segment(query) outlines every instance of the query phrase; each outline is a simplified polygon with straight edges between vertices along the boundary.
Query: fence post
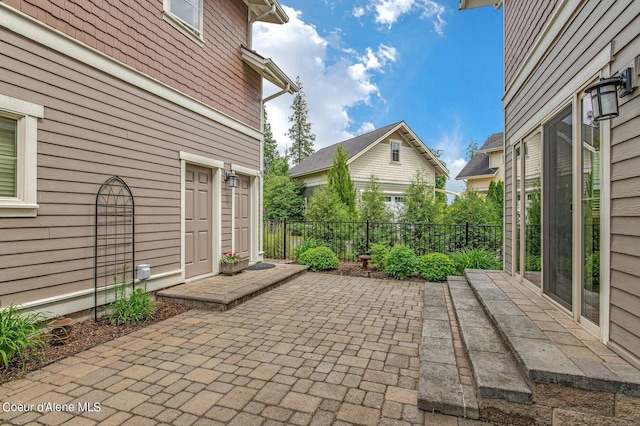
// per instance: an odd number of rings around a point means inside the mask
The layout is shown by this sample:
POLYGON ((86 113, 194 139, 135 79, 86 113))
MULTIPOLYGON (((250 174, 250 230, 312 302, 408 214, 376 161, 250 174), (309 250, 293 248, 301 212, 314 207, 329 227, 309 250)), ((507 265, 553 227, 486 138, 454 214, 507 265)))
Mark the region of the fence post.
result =
POLYGON ((287 234, 286 229, 286 222, 287 224, 286 217, 283 221, 283 260, 286 260, 287 258, 287 243, 286 238, 287 234))
POLYGON ((369 225, 369 219, 367 219, 366 222, 366 253, 364 254, 370 254, 369 240, 370 236, 369 225))
POLYGON ((469 249, 469 223, 467 220, 466 224, 465 233, 465 248, 469 249))

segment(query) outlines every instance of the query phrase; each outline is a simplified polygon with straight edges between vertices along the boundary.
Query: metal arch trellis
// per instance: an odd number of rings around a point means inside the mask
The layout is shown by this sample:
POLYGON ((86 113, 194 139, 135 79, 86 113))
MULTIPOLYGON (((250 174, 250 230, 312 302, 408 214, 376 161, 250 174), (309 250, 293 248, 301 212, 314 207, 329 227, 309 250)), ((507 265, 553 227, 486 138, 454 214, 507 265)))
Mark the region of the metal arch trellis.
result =
POLYGON ((99 291, 104 296, 100 305, 104 306, 113 298, 109 297, 114 284, 127 283, 134 285, 134 272, 135 234, 134 221, 135 213, 134 198, 128 185, 118 176, 112 176, 101 185, 96 196, 95 213, 95 244, 94 267, 94 320, 98 319, 99 291))

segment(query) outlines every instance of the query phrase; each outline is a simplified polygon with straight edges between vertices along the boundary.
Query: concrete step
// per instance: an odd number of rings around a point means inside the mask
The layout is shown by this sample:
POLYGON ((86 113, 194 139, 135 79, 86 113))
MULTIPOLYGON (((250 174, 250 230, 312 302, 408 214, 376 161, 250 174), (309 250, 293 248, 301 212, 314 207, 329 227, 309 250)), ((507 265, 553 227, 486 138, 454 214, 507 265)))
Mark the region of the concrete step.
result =
POLYGON ((464 277, 449 277, 448 285, 458 322, 461 335, 471 367, 478 391, 478 395, 482 398, 501 399, 511 402, 526 404, 532 404, 532 391, 519 368, 500 338, 468 283, 464 277))
POLYGON ((445 297, 446 285, 439 283, 427 283, 424 288, 424 306, 422 339, 420 349, 420 361, 418 389, 418 407, 427 411, 436 411, 444 414, 473 419, 478 419, 480 414, 474 390, 472 386, 462 384, 460 378, 456 360, 451 324, 445 297))

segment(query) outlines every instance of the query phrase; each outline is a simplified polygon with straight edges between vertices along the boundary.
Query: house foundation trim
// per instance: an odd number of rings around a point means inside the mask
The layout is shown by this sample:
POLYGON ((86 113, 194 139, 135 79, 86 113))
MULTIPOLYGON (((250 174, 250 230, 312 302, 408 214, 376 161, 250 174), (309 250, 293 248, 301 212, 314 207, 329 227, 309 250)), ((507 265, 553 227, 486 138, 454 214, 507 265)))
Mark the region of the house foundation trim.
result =
MULTIPOLYGON (((95 308, 94 288, 82 290, 20 304, 17 308, 22 309, 36 310, 45 313, 46 317, 66 315, 70 313, 81 312, 91 310, 95 308)), ((144 281, 147 292, 156 291, 168 287, 183 283, 182 274, 182 270, 175 270, 169 272, 153 275, 144 281)), ((98 293, 103 293, 112 289, 113 285, 98 288, 98 293)), ((140 285, 143 281, 136 280, 136 285, 140 285)))
POLYGON ((262 133, 258 130, 166 84, 114 59, 98 50, 76 40, 58 30, 46 26, 28 15, 0 2, 0 26, 35 42, 45 46, 130 84, 219 123, 227 127, 261 141, 262 133))

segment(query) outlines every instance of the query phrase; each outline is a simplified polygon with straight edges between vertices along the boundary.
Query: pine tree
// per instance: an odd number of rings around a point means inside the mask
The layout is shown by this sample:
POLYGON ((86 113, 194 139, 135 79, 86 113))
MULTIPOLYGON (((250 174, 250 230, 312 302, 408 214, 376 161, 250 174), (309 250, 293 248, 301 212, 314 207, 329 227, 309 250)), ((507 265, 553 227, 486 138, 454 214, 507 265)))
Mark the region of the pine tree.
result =
POLYGON ((478 146, 476 140, 472 138, 466 150, 466 161, 470 161, 472 157, 476 154, 478 150, 478 146))
POLYGON ((304 95, 299 77, 296 78, 296 85, 301 89, 295 96, 291 107, 293 114, 289 117, 289 121, 292 125, 286 134, 291 140, 292 144, 288 151, 288 155, 293 165, 298 164, 310 156, 314 151, 313 145, 316 137, 311 131, 312 124, 308 120, 308 114, 309 110, 304 95))
POLYGON ((355 213, 355 198, 356 194, 355 185, 350 175, 347 164, 349 157, 347 151, 343 149, 341 143, 336 150, 333 159, 333 164, 328 173, 328 188, 333 192, 337 194, 341 202, 346 206, 350 213, 355 213))
POLYGON ((270 167, 274 160, 280 156, 280 155, 277 149, 277 141, 274 139, 270 124, 268 121, 266 108, 263 105, 263 142, 264 146, 263 161, 263 169, 265 174, 268 173, 270 167))

